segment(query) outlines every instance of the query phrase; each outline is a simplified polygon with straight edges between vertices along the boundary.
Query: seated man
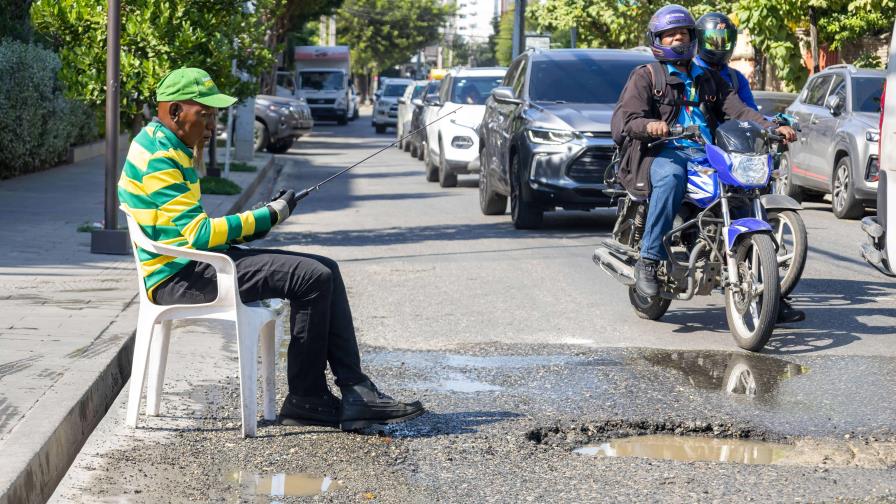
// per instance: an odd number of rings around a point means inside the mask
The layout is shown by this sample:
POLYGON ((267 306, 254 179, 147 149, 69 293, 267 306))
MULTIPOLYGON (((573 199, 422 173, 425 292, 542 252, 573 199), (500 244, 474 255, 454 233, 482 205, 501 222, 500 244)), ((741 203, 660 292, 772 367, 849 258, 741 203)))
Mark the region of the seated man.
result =
MULTIPOLYGON (((248 302, 274 297, 289 300, 291 337, 288 349, 287 374, 289 392, 280 411, 281 422, 290 425, 319 425, 354 430, 373 424, 398 422, 417 417, 425 411, 420 402, 401 403, 380 392, 362 371, 346 289, 336 262, 326 257, 281 250, 235 248, 230 245, 260 239, 289 216, 296 205, 293 191, 283 191, 263 208, 218 218, 209 218, 201 207, 199 179, 194 168, 193 150, 214 139, 217 108, 231 106, 237 99, 221 94, 207 73, 194 67, 171 71, 157 86, 158 115, 133 140, 119 181, 118 196, 150 238, 163 244, 223 252, 235 261, 241 300, 248 302), (324 374, 328 361, 342 395, 341 401, 331 393, 324 374)), ((139 249, 143 277, 149 295, 157 304, 200 303, 213 301, 218 295, 214 269, 205 263, 158 255, 139 249)))

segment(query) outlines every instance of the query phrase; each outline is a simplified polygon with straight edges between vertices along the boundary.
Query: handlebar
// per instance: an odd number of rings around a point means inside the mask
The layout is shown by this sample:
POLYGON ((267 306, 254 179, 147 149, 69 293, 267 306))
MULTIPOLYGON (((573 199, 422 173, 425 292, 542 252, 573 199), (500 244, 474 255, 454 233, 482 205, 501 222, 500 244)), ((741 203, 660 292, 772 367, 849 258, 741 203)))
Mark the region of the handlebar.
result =
POLYGON ((668 141, 679 139, 689 139, 693 140, 698 139, 701 137, 699 126, 693 125, 686 127, 676 124, 671 127, 670 130, 671 136, 657 140, 648 144, 648 148, 652 148, 657 145, 661 144, 668 141))

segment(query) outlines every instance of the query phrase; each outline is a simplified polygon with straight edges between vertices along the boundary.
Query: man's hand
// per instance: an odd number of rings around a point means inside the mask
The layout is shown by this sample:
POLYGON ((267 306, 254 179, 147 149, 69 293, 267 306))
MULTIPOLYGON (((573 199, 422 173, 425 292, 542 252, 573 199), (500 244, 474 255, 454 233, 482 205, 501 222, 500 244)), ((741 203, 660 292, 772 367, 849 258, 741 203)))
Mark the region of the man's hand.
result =
POLYGON ((670 130, 668 124, 664 121, 656 121, 646 124, 646 130, 649 135, 656 138, 664 138, 670 136, 670 130))
POLYGON ((780 136, 784 137, 785 143, 789 143, 795 141, 797 137, 796 132, 789 126, 780 126, 774 131, 780 136))
POLYGON ((292 212, 295 209, 297 202, 295 198, 295 192, 292 190, 281 189, 273 199, 268 203, 267 207, 271 213, 272 220, 277 224, 282 223, 292 212))

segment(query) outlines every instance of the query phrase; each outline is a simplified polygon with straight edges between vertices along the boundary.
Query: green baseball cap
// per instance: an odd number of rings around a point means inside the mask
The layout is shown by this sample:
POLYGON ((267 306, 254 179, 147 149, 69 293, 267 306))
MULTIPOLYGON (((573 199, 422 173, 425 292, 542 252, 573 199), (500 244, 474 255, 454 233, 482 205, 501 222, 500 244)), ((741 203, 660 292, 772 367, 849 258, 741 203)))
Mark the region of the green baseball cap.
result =
POLYGON ((225 108, 234 104, 238 99, 221 93, 207 72, 197 68, 180 68, 170 72, 163 77, 156 88, 156 102, 163 102, 192 100, 204 105, 217 108, 225 108))

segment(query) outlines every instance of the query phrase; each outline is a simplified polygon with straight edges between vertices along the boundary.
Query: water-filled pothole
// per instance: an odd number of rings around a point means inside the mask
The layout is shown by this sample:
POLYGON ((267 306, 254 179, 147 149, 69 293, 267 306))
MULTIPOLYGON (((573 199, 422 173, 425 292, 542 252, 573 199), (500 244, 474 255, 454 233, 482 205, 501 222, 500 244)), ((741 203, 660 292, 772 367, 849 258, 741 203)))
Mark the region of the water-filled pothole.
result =
POLYGON ((289 474, 285 473, 279 473, 271 475, 255 474, 237 470, 229 475, 230 481, 239 485, 241 492, 246 496, 252 495, 259 496, 281 497, 290 496, 313 496, 325 494, 343 488, 342 483, 327 476, 323 477, 302 473, 289 474))
POLYGON ((666 435, 647 435, 615 439, 596 445, 589 445, 575 449, 574 452, 582 455, 604 457, 632 457, 664 460, 722 462, 748 464, 775 464, 787 459, 794 449, 791 445, 735 439, 724 439, 666 435))

